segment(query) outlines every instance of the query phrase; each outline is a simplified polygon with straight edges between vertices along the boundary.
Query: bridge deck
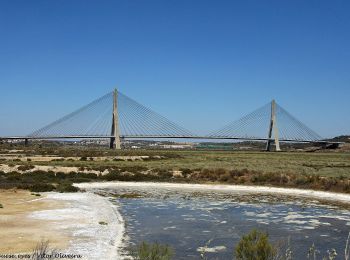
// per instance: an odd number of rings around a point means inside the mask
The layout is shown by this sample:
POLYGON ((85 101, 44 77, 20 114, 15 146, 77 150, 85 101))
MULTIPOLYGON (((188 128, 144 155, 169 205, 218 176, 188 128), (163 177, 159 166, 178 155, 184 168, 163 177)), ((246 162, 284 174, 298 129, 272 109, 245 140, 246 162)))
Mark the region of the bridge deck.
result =
MULTIPOLYGON (((211 140, 231 140, 254 141, 272 141, 275 139, 261 138, 252 138, 236 137, 214 136, 159 136, 155 135, 141 136, 133 135, 135 136, 129 135, 131 136, 120 136, 121 139, 188 139, 211 140)), ((22 136, 18 136, 0 137, 0 140, 46 140, 67 139, 106 139, 113 138, 113 136, 93 136, 95 135, 88 136, 72 135, 70 136, 50 136, 44 137, 22 136)), ((344 142, 333 142, 325 140, 298 140, 280 139, 279 142, 300 143, 314 143, 337 144, 341 144, 344 142)))

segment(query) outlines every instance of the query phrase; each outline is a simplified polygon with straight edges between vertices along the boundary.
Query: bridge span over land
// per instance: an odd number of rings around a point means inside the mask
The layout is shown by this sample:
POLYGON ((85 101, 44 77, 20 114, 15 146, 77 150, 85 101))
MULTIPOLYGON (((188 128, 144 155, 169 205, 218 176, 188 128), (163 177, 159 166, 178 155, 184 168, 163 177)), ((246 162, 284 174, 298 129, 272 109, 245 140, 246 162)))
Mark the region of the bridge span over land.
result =
POLYGON ((85 139, 99 139, 106 138, 110 139, 110 148, 117 149, 121 149, 121 139, 183 139, 228 140, 242 140, 261 141, 266 142, 266 150, 270 151, 274 145, 276 151, 280 151, 280 142, 332 144, 339 144, 334 142, 328 142, 277 104, 274 100, 237 120, 207 135, 203 136, 195 134, 171 121, 116 90, 114 90, 73 112, 26 136, 16 136, 0 137, 0 139, 15 140, 24 140, 27 145, 28 140, 85 139))

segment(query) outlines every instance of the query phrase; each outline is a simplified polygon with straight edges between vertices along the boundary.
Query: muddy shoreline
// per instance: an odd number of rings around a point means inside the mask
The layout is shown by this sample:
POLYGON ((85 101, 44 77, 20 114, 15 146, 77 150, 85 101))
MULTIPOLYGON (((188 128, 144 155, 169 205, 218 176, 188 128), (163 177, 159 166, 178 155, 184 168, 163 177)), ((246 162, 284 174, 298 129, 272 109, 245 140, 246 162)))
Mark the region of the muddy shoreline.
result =
POLYGON ((10 194, 12 198, 16 198, 17 194, 23 195, 12 204, 2 201, 5 210, 0 212, 0 224, 3 226, 2 231, 2 239, 14 241, 8 245, 0 246, 0 253, 30 253, 37 243, 47 240, 50 242, 50 246, 60 252, 70 254, 81 255, 85 259, 120 259, 122 243, 124 235, 124 221, 118 210, 118 207, 110 202, 108 197, 103 197, 89 192, 67 193, 57 193, 55 192, 43 193, 38 197, 34 197, 29 193, 25 196, 34 198, 24 200, 23 191, 18 191, 10 194), (28 206, 28 210, 19 213, 12 210, 14 205, 20 203, 22 208, 28 206), (26 234, 21 226, 21 222, 27 223, 27 225, 33 235, 26 234), (10 218, 17 218, 21 220, 11 225, 7 225, 10 218), (21 247, 23 238, 27 240, 28 247, 21 247), (34 202, 43 204, 41 207, 33 207, 34 202))
POLYGON ((170 189, 202 190, 214 191, 219 192, 225 192, 254 193, 259 194, 263 193, 276 194, 287 195, 299 197, 312 198, 319 199, 327 201, 339 202, 343 203, 350 204, 350 194, 321 191, 309 190, 305 189, 289 188, 283 188, 264 186, 231 185, 219 184, 197 184, 177 183, 155 182, 121 182, 118 181, 114 182, 101 182, 79 183, 73 185, 81 189, 98 189, 118 187, 141 187, 156 188, 158 187, 170 189))

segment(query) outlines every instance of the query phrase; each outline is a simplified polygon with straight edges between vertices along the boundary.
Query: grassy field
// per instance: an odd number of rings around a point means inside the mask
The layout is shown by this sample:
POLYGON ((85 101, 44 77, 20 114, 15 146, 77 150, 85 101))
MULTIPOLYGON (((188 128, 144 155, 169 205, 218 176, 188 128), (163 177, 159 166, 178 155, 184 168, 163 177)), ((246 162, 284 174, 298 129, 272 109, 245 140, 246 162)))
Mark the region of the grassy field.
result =
POLYGON ((162 150, 126 151, 113 151, 101 149, 88 151, 83 150, 62 149, 51 151, 42 151, 42 153, 35 153, 39 158, 43 155, 55 155, 64 157, 60 160, 54 159, 50 161, 36 161, 35 157, 31 157, 30 162, 25 159, 34 154, 27 151, 18 153, 19 157, 14 156, 14 158, 0 161, 0 164, 9 163, 15 164, 68 166, 87 167, 97 168, 100 167, 113 167, 117 166, 124 167, 145 167, 149 169, 164 169, 168 170, 191 169, 216 169, 221 168, 229 170, 240 170, 245 169, 257 171, 276 173, 284 173, 317 174, 321 176, 350 176, 350 153, 320 152, 316 153, 296 152, 250 152, 228 151, 166 151, 162 150), (142 159, 138 159, 128 158, 128 156, 150 156, 150 158, 142 159), (115 159, 118 155, 121 159, 115 159), (163 158, 157 158, 158 155, 163 158))
MULTIPOLYGON (((350 152, 279 152, 203 151, 127 150, 117 151, 101 148, 74 147, 70 146, 44 147, 28 147, 23 150, 19 149, 0 148, 0 172, 7 168, 7 172, 12 172, 12 179, 22 179, 15 172, 26 173, 26 179, 32 171, 59 173, 67 173, 74 172, 79 173, 79 178, 72 173, 69 178, 64 179, 67 184, 76 181, 87 181, 96 180, 96 177, 84 177, 84 173, 93 173, 103 180, 164 181, 197 182, 214 182, 236 184, 272 185, 276 186, 308 188, 346 192, 350 192, 350 152)), ((50 176, 46 179, 56 182, 58 177, 50 176)), ((3 172, 2 176, 6 176, 3 172)), ((37 177, 33 179, 41 179, 37 177)))

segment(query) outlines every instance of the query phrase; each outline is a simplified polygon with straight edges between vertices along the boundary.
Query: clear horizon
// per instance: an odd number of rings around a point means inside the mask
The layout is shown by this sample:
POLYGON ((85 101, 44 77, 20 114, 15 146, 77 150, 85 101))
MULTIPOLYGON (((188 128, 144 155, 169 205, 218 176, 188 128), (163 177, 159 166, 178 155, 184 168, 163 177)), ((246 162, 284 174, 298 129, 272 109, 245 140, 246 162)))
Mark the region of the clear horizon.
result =
POLYGON ((255 1, 234 2, 230 1, 85 1, 16 1, 0 1, 0 89, 1 93, 0 118, 0 136, 25 135, 77 109, 117 87, 122 92, 140 103, 195 133, 206 134, 240 118, 274 99, 294 116, 323 137, 327 137, 350 134, 350 122, 347 118, 350 111, 350 15, 350 2, 344 1, 295 1, 291 2, 271 1, 267 2, 255 1))

